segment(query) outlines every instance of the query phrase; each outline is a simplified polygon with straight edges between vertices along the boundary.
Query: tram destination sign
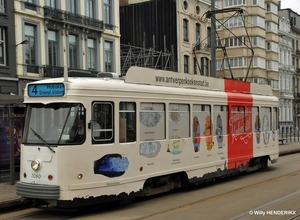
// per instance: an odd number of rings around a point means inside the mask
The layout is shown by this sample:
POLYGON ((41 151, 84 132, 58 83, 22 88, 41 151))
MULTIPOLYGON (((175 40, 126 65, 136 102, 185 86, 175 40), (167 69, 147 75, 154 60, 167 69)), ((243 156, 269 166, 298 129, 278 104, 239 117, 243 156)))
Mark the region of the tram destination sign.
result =
POLYGON ((63 83, 46 83, 44 84, 29 84, 28 87, 28 96, 31 97, 61 97, 65 95, 65 84, 63 83))

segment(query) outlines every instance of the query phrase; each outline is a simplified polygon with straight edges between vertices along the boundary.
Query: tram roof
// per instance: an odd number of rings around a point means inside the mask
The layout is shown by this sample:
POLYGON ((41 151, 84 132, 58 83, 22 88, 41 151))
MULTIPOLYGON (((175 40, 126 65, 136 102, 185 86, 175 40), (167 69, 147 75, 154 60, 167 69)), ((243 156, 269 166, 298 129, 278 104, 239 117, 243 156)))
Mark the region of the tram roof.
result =
MULTIPOLYGON (((223 79, 203 76, 186 74, 176 72, 146 68, 133 66, 134 67, 130 67, 124 79, 116 79, 115 75, 112 77, 106 77, 109 76, 105 73, 103 77, 98 78, 84 77, 68 77, 67 80, 63 78, 57 78, 45 79, 40 81, 36 81, 30 84, 48 83, 52 83, 65 81, 74 82, 80 82, 83 84, 87 84, 83 82, 89 82, 91 87, 95 83, 99 82, 98 80, 115 83, 122 83, 126 84, 149 85, 164 87, 197 89, 200 90, 212 91, 235 92, 248 94, 252 94, 273 96, 272 88, 268 85, 263 85, 255 83, 245 82, 236 80, 228 79, 223 79)), ((98 77, 100 76, 98 73, 98 77)))
POLYGON ((165 86, 170 87, 185 88, 206 90, 217 91, 247 93, 253 94, 273 96, 272 88, 268 85, 263 85, 256 83, 245 82, 232 79, 224 79, 204 76, 196 75, 186 74, 175 72, 162 70, 158 70, 147 68, 132 66, 128 71, 125 78, 125 82, 128 83, 150 85, 165 86))

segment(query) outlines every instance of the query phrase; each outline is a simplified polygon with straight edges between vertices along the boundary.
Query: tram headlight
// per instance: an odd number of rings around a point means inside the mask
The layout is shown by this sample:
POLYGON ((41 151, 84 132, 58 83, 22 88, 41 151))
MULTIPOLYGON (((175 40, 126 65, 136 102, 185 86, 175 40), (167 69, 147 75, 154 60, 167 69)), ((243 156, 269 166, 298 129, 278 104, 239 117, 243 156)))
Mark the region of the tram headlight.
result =
POLYGON ((31 163, 31 168, 35 171, 37 171, 40 167, 40 162, 37 160, 33 160, 31 163))

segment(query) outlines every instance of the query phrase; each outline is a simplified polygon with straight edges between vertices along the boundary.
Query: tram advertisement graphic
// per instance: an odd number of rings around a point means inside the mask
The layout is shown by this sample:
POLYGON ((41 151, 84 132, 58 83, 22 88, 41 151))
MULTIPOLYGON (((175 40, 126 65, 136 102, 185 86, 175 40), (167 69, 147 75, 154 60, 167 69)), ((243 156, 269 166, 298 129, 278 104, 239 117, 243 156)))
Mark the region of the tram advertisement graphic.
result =
POLYGON ((94 161, 94 173, 97 174, 101 174, 108 177, 118 177, 123 175, 128 168, 129 166, 129 161, 127 157, 122 157, 122 155, 118 154, 109 154, 104 156, 98 160, 94 161))
POLYGON ((228 149, 228 169, 238 168, 241 164, 245 166, 250 160, 253 156, 253 147, 252 124, 252 114, 253 98, 250 94, 250 83, 246 82, 233 82, 229 80, 225 80, 225 91, 227 92, 228 100, 228 104, 230 108, 230 112, 228 120, 229 122, 228 149), (240 94, 236 92, 244 92, 248 90, 248 94, 240 94), (235 92, 231 92, 232 91, 237 91, 235 92))

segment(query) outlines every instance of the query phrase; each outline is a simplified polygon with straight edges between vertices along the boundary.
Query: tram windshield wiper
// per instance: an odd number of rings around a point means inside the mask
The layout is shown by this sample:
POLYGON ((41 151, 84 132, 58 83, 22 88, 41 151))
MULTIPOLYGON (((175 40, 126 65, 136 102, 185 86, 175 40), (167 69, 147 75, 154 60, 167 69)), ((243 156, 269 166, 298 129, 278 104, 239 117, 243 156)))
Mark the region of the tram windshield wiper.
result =
POLYGON ((29 127, 34 134, 36 136, 49 148, 52 153, 55 153, 54 149, 52 149, 50 145, 35 131, 30 127, 29 127))

